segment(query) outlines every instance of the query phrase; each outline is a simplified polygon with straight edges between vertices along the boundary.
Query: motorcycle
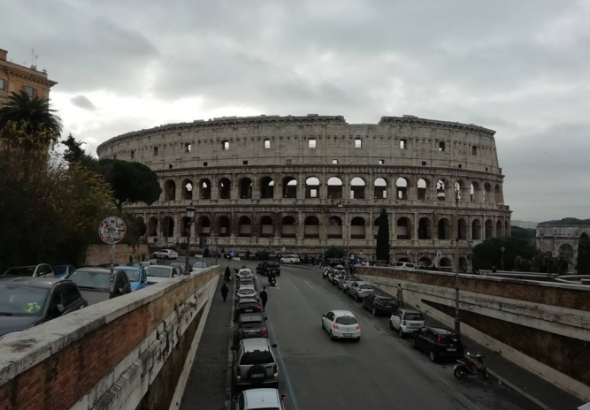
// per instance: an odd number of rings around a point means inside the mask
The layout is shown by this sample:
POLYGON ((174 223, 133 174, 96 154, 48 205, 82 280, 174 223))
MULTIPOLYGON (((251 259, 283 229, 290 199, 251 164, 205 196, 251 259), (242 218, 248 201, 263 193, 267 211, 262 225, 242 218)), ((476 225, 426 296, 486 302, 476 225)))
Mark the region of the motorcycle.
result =
POLYGON ((324 270, 323 274, 323 278, 324 280, 328 278, 328 275, 330 271, 331 270, 327 269, 325 270, 324 270))
POLYGON ((275 286, 276 284, 276 278, 274 276, 270 276, 272 277, 269 277, 268 281, 271 286, 275 286))
POLYGON ((483 360, 484 356, 480 354, 472 354, 468 352, 465 357, 457 360, 457 363, 454 368, 454 375, 457 379, 461 380, 468 376, 481 375, 484 379, 488 380, 488 375, 487 368, 483 360))

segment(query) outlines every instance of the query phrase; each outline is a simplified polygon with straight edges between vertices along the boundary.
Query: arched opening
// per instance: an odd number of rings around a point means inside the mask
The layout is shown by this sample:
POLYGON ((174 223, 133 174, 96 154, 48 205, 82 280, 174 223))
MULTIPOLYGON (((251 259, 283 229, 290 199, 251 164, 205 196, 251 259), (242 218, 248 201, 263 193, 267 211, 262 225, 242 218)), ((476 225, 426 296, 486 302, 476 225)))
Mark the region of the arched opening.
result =
POLYGON ((470 202, 474 202, 473 203, 479 202, 479 194, 480 190, 479 185, 477 182, 474 182, 470 184, 470 202))
POLYGON ((265 177, 261 179, 260 184, 260 195, 261 199, 273 199, 274 197, 274 182, 272 178, 268 177, 265 177))
POLYGON ((157 236, 158 228, 158 221, 156 217, 151 217, 149 218, 148 231, 148 236, 157 236))
POLYGON ((432 262, 431 258, 427 257, 423 257, 419 259, 418 267, 430 267, 432 266, 432 262))
POLYGON ((503 226, 502 221, 498 220, 496 223, 496 237, 499 238, 500 238, 504 237, 503 226))
POLYGON ((169 238, 174 236, 174 227, 175 223, 173 218, 169 216, 167 216, 163 218, 161 226, 161 233, 163 237, 169 238))
POLYGON ((493 238, 493 223, 492 221, 488 219, 485 223, 485 239, 489 239, 493 238))
POLYGON ((482 228, 481 223, 479 219, 475 219, 472 223, 472 239, 475 240, 481 240, 481 232, 482 228))
POLYGON ((495 194, 495 202, 499 204, 503 204, 503 197, 501 189, 499 185, 495 185, 495 190, 494 188, 495 194))
POLYGON ((295 178, 291 177, 285 177, 283 180, 283 198, 286 198, 293 199, 297 198, 297 181, 295 178))
POLYGON ((182 184, 182 198, 186 200, 192 200, 193 198, 193 184, 191 180, 187 179, 185 179, 182 184))
POLYGON ((467 240, 467 236, 468 230, 467 232, 468 227, 467 222, 463 219, 462 218, 458 220, 458 239, 461 240, 467 240))
POLYGON ((417 185, 417 192, 418 200, 425 200, 427 199, 428 181, 422 178, 418 180, 417 185))
POLYGON ((365 199, 365 182, 362 178, 358 177, 356 177, 351 180, 350 197, 352 199, 365 199))
POLYGON ((210 220, 207 216, 202 216, 197 219, 196 227, 196 231, 198 236, 210 236, 211 232, 211 225, 210 220))
POLYGON ((365 237, 365 222, 364 218, 360 217, 356 217, 351 220, 351 239, 364 239, 365 237))
POLYGON ((568 244, 561 244, 559 248, 559 255, 560 257, 568 262, 572 262, 574 255, 574 250, 572 246, 568 244))
POLYGON ((430 219, 426 217, 422 217, 419 221, 418 226, 418 239, 425 240, 431 239, 432 237, 432 224, 430 219))
POLYGON ((491 203, 492 199, 492 189, 490 184, 488 183, 487 182, 484 186, 484 198, 483 202, 486 203, 491 203))
POLYGON ((231 181, 227 178, 221 178, 219 182, 219 198, 222 199, 231 199, 231 181))
POLYGON ((333 199, 341 199, 342 197, 342 186, 343 184, 341 179, 337 177, 332 177, 330 179, 329 177, 327 184, 328 186, 328 190, 327 195, 328 193, 328 198, 333 199))
POLYGON ((295 238, 296 236, 296 221, 294 217, 290 216, 287 216, 282 219, 281 232, 281 237, 286 238, 295 238))
POLYGON ((450 268, 452 265, 451 259, 447 258, 448 257, 444 257, 440 259, 439 264, 440 267, 445 267, 450 268))
POLYGON ((165 195, 165 200, 167 201, 171 201, 175 200, 176 194, 176 185, 174 181, 172 180, 168 180, 165 184, 165 191, 164 189, 165 195))
POLYGON ((504 224, 504 233, 505 237, 509 237, 511 233, 510 230, 509 222, 507 221, 505 221, 504 224))
POLYGON ((306 186, 306 198, 310 199, 319 198, 319 196, 320 182, 318 178, 314 177, 310 177, 305 180, 306 186))
POLYGON ((460 201, 464 200, 463 199, 464 185, 463 181, 456 181, 454 184, 454 195, 455 200, 460 201))
POLYGON ((226 216, 221 216, 218 218, 217 227, 218 235, 221 237, 226 237, 230 236, 231 232, 230 219, 226 216))
POLYGON ((209 179, 203 179, 199 182, 200 192, 200 199, 205 200, 210 200, 211 198, 211 187, 212 189, 211 183, 209 179))
POLYGON ((445 218, 441 218, 438 223, 438 239, 441 240, 447 240, 451 239, 451 225, 449 219, 445 218))
POLYGON ((274 236, 274 225, 273 220, 271 217, 267 216, 263 216, 261 219, 261 229, 260 236, 263 237, 270 237, 274 236))
POLYGON ((464 257, 459 257, 459 271, 462 272, 467 272, 468 270, 468 260, 464 257))
POLYGON ((445 201, 446 199, 446 194, 447 184, 445 180, 438 180, 436 184, 437 196, 437 200, 441 201, 445 201))
POLYGON ((396 225, 396 229, 397 239, 411 239, 411 229, 410 220, 406 217, 402 217, 397 220, 396 225))
POLYGON ((239 187, 239 195, 240 199, 251 199, 252 197, 252 181, 248 178, 243 178, 240 180, 239 187))
POLYGON ((383 178, 377 178, 374 182, 374 199, 387 199, 387 183, 385 179, 383 178))
POLYGON ((342 221, 341 217, 333 216, 329 218, 328 231, 328 238, 334 239, 338 239, 342 238, 343 232, 342 221))
POLYGON ((319 221, 317 217, 313 216, 308 216, 304 221, 304 238, 319 238, 319 221))
POLYGON ((408 183, 406 179, 401 177, 396 180, 396 199, 399 200, 407 200, 408 198, 408 183))
POLYGON ((185 237, 185 238, 189 236, 190 226, 191 219, 185 216, 181 218, 181 237, 185 237))
POLYGON ((377 239, 379 228, 380 221, 380 217, 378 217, 374 220, 373 231, 373 235, 374 239, 377 239))
POLYGON ((250 218, 246 216, 241 216, 238 221, 238 236, 243 237, 250 237, 252 233, 252 226, 250 218))

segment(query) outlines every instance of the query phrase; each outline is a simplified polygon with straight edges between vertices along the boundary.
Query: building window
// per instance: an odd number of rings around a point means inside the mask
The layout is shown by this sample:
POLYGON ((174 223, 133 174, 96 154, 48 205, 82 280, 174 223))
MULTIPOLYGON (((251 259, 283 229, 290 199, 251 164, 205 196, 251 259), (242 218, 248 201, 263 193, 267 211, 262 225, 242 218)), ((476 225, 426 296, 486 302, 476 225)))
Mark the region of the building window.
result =
POLYGON ((222 141, 222 150, 229 150, 229 141, 222 141))
POLYGON ((406 139, 402 139, 401 141, 400 139, 400 149, 403 150, 407 149, 407 141, 406 139))
POLYGON ((356 138, 355 141, 355 148, 362 148, 362 139, 360 138, 356 138))
POLYGON ((192 150, 192 144, 190 143, 186 143, 185 146, 185 151, 186 153, 190 153, 192 150))
POLYGON ((130 153, 130 158, 133 159, 134 159, 135 155, 135 154, 134 150, 131 150, 130 153))
POLYGON ((426 166, 427 164, 427 162, 426 161, 422 161, 422 166, 426 166))
POLYGON ((271 145, 271 143, 270 139, 265 139, 264 142, 264 149, 270 149, 271 145))
POLYGON ((36 90, 32 87, 30 86, 26 86, 25 85, 24 90, 31 98, 34 97, 35 91, 36 90))
POLYGON ((444 141, 440 141, 438 145, 438 151, 440 152, 444 152, 446 149, 446 145, 444 141))
POLYGON ((203 162, 203 166, 206 167, 208 166, 208 162, 203 162))
POLYGON ((462 164, 458 164, 458 168, 462 168, 462 164))
POLYGON ((153 155, 156 156, 158 155, 158 147, 156 146, 154 147, 153 148, 153 155))
POLYGON ((314 149, 316 148, 316 139, 309 139, 308 144, 309 148, 314 149))
POLYGON ((0 90, 5 90, 6 86, 6 80, 2 78, 0 78, 0 90))
POLYGON ((332 162, 332 164, 338 164, 338 159, 333 159, 332 162))
POLYGON ((477 155, 477 146, 472 146, 472 155, 477 155))
POLYGON ((244 160, 243 163, 243 165, 248 165, 248 161, 246 160, 244 160))
POLYGON ((385 161, 386 160, 381 159, 379 160, 378 161, 379 165, 384 165, 385 161))

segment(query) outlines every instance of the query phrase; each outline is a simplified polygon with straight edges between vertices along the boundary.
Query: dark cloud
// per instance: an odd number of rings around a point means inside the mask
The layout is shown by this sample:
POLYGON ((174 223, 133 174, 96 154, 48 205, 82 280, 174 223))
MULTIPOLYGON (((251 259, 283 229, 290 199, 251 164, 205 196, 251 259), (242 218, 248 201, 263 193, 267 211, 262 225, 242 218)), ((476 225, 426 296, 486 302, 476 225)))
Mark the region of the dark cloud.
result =
POLYGON ((91 111, 94 111, 96 108, 92 102, 86 97, 82 95, 78 95, 70 100, 72 103, 80 108, 91 111))

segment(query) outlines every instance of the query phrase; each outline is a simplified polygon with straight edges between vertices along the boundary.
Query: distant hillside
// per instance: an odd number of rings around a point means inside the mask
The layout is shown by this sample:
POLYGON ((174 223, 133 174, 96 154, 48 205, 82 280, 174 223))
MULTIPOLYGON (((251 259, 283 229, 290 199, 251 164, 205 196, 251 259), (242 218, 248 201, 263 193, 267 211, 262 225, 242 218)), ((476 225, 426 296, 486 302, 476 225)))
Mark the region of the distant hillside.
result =
POLYGON ((560 220, 555 220, 543 222, 539 223, 539 225, 590 225, 590 219, 581 220, 581 219, 570 217, 566 218, 564 218, 560 220))

